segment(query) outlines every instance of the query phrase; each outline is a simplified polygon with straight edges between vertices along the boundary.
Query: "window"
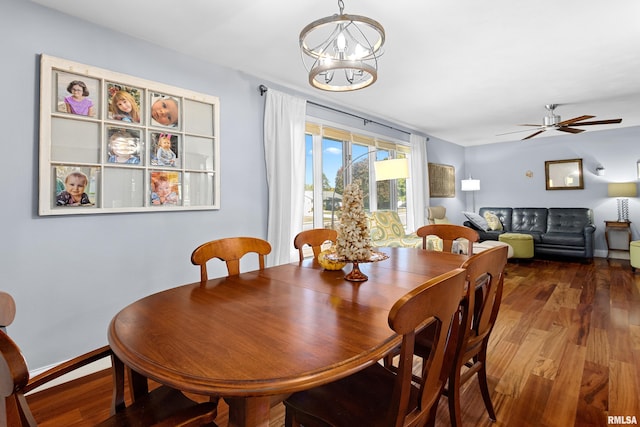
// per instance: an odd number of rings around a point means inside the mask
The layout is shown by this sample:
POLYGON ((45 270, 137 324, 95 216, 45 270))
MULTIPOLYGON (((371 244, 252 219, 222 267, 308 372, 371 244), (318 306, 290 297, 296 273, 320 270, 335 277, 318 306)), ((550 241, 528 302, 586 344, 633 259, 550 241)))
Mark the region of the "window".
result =
POLYGON ((373 136, 367 136, 344 129, 307 122, 306 126, 305 201, 303 228, 336 228, 339 218, 343 191, 346 183, 358 182, 364 194, 364 207, 366 211, 385 210, 396 210, 406 225, 406 179, 375 182, 373 161, 408 157, 410 147, 373 136))

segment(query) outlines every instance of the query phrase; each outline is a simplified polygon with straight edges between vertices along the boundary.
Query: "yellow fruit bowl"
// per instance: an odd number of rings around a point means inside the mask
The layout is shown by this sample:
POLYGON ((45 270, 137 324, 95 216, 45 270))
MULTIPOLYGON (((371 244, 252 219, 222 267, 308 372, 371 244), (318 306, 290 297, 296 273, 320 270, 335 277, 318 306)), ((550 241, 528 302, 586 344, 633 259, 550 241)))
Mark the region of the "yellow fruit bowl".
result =
POLYGON ((332 251, 326 250, 319 253, 318 257, 318 261, 321 266, 326 270, 330 270, 331 271, 336 270, 340 270, 346 266, 347 263, 331 260, 326 257, 333 252, 332 251))

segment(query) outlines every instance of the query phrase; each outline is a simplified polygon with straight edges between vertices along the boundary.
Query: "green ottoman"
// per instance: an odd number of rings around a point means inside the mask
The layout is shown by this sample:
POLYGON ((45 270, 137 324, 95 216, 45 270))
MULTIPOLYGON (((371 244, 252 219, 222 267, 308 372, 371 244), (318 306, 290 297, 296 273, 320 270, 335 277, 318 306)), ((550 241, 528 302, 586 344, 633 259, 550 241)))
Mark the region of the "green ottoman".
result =
POLYGON ((635 268, 640 268, 640 240, 636 241, 634 241, 630 242, 630 261, 632 269, 635 273, 635 268))
POLYGON ((499 241, 506 243, 513 248, 513 258, 532 258, 534 255, 534 251, 533 236, 528 234, 514 233, 504 233, 499 236, 499 241))

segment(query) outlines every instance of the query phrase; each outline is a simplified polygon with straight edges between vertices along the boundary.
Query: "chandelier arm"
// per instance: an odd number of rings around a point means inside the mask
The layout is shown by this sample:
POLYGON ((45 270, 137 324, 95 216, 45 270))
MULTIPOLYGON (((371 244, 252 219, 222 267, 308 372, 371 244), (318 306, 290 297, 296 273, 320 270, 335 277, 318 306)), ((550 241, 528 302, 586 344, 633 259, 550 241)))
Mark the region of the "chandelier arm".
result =
MULTIPOLYGON (((369 59, 374 59, 382 55, 383 52, 379 49, 381 48, 374 45, 372 45, 368 38, 361 29, 361 28, 356 25, 353 25, 358 33, 359 33, 369 49, 369 54, 360 58, 364 60, 369 59)), ((359 43, 358 38, 351 34, 349 28, 353 22, 344 27, 344 32, 348 34, 351 38, 353 40, 359 43)), ((379 44, 382 45, 383 41, 379 44)))
POLYGON ((300 39, 300 44, 303 51, 308 55, 315 58, 320 58, 330 45, 340 32, 339 27, 336 26, 333 31, 326 39, 322 41, 316 46, 311 48, 307 46, 302 37, 300 39), (323 49, 318 49, 321 45, 323 49))

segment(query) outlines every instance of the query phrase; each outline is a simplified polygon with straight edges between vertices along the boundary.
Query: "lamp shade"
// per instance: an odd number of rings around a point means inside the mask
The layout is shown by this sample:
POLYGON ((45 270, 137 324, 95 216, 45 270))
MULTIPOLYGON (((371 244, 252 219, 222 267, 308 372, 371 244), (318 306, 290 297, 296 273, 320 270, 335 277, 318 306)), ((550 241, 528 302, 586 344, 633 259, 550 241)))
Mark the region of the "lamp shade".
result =
POLYGON ((465 180, 461 180, 461 191, 479 191, 480 189, 480 180, 474 179, 467 179, 465 180))
POLYGON ((380 181, 396 179, 405 179, 409 177, 409 168, 407 158, 401 158, 399 159, 389 159, 374 162, 375 178, 376 181, 380 181))
POLYGON ((627 182, 625 183, 608 183, 608 197, 637 197, 637 184, 634 182, 627 182))

